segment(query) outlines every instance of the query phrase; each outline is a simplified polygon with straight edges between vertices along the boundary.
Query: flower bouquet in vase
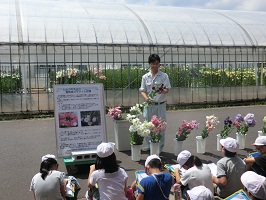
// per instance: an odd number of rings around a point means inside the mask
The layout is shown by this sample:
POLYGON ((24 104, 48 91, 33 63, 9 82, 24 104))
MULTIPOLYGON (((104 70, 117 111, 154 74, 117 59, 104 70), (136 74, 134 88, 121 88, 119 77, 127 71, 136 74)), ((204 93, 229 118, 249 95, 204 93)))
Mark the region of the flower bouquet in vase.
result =
POLYGON ((114 107, 116 108, 111 108, 108 110, 108 114, 113 120, 114 124, 115 142, 115 146, 118 151, 126 151, 131 149, 130 140, 130 138, 128 132, 130 126, 130 122, 127 120, 122 116, 122 112, 120 107, 114 107))
POLYGON ((143 143, 144 137, 148 136, 150 134, 150 130, 149 127, 151 126, 151 122, 144 121, 142 124, 142 121, 141 123, 139 118, 135 118, 130 120, 131 125, 129 128, 130 135, 131 153, 131 157, 133 161, 139 161, 140 159, 141 146, 143 143))
POLYGON ((177 156, 183 150, 182 147, 183 141, 187 139, 188 135, 190 134, 193 129, 197 129, 199 128, 199 124, 195 121, 197 120, 193 120, 190 122, 185 121, 187 120, 183 120, 182 123, 183 124, 179 127, 177 133, 176 131, 176 136, 174 140, 174 155, 177 156))
POLYGON ((197 144, 197 152, 200 153, 205 153, 206 143, 206 139, 209 135, 210 131, 212 131, 219 122, 218 119, 219 118, 213 115, 209 115, 211 116, 206 116, 206 121, 205 126, 202 131, 201 134, 201 136, 197 136, 196 138, 197 144))
POLYGON ((230 117, 231 116, 229 116, 225 118, 224 123, 224 127, 220 134, 217 135, 217 151, 220 151, 221 149, 220 140, 228 137, 228 136, 232 131, 234 128, 233 123, 230 117))
POLYGON ((123 120, 122 114, 121 107, 117 106, 119 107, 111 108, 108 110, 108 115, 114 120, 123 120))
POLYGON ((240 115, 242 114, 237 114, 236 118, 235 116, 235 122, 234 120, 233 124, 236 128, 237 129, 236 138, 239 144, 239 149, 244 149, 245 147, 245 143, 246 135, 250 127, 254 127, 256 123, 254 114, 250 113, 248 113, 244 118, 240 115))
POLYGON ((263 125, 260 131, 258 131, 258 137, 261 136, 266 136, 266 116, 264 116, 263 121, 263 125))
POLYGON ((155 115, 153 115, 151 121, 151 126, 149 127, 150 131, 150 155, 157 154, 155 155, 159 155, 160 151, 159 147, 159 143, 161 138, 161 132, 165 131, 167 123, 161 118, 159 118, 155 115))

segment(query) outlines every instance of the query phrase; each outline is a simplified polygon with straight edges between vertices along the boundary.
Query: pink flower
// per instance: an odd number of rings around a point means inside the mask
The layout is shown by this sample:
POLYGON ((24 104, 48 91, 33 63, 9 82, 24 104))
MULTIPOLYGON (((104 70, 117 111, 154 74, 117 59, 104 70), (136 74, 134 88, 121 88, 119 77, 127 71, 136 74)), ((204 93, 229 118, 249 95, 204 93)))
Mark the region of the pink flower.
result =
POLYGON ((111 119, 118 120, 122 120, 123 119, 121 114, 122 110, 121 112, 120 107, 114 107, 116 108, 111 108, 108 110, 108 114, 113 118, 111 119))
POLYGON ((106 80, 106 76, 99 76, 99 79, 104 80, 106 80))
POLYGON ((74 71, 72 71, 71 76, 76 76, 77 73, 74 71))
POLYGON ((240 127, 240 126, 239 122, 235 121, 234 120, 233 124, 238 130, 240 127))
POLYGON ((59 116, 60 121, 61 120, 65 119, 65 114, 64 113, 60 113, 59 116))
POLYGON ((66 120, 60 120, 59 123, 60 126, 67 126, 67 124, 66 120))
POLYGON ((151 131, 157 133, 161 133, 159 132, 165 131, 167 123, 162 119, 161 118, 157 118, 157 116, 155 115, 153 116, 152 117, 151 122, 152 122, 154 126, 151 131))
POLYGON ((185 121, 187 120, 183 120, 181 126, 179 127, 177 132, 176 133, 176 139, 180 141, 181 141, 185 140, 192 130, 196 128, 196 130, 199 126, 199 124, 195 121, 197 120, 193 120, 190 122, 185 121))

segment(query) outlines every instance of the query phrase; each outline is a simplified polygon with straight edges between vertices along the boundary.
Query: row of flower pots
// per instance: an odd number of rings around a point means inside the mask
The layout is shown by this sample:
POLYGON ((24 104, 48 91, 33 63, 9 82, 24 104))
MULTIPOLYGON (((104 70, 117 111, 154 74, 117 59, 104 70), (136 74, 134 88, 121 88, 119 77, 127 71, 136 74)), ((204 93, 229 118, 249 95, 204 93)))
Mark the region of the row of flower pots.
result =
MULTIPOLYGON (((142 145, 144 137, 150 136, 150 148, 152 154, 159 154, 159 142, 161 137, 161 133, 166 130, 166 122, 162 119, 157 117, 155 114, 150 121, 140 122, 139 116, 143 113, 143 109, 149 105, 145 101, 144 103, 135 105, 130 108, 130 112, 127 116, 125 121, 121 113, 120 107, 113 108, 109 109, 108 114, 115 120, 115 139, 116 147, 118 151, 132 150, 132 160, 137 161, 140 159, 140 145, 142 145), (118 124, 121 124, 122 130, 118 130, 118 124), (129 134, 124 134, 129 132, 129 134)), ((236 129, 236 138, 239 144, 239 149, 245 149, 245 141, 246 135, 250 127, 254 127, 256 123, 254 114, 249 113, 243 118, 241 114, 237 114, 233 122, 229 116, 225 118, 223 128, 217 136, 217 150, 220 151, 220 139, 228 137, 235 127, 236 129)), ((179 126, 174 139, 174 153, 176 157, 183 149, 182 146, 184 140, 186 140, 191 131, 200 127, 196 120, 187 121, 183 119, 181 127, 179 126)), ((215 129, 216 126, 219 122, 217 116, 211 115, 206 117, 206 121, 200 135, 196 137, 197 149, 197 153, 205 153, 206 145, 206 139, 211 131, 215 129)), ((266 115, 263 120, 264 125, 258 134, 260 135, 266 132, 266 115)), ((150 98, 153 99, 156 94, 156 89, 151 94, 150 98)))
MULTIPOLYGON (((132 160, 135 161, 139 161, 140 159, 141 145, 130 145, 130 136, 131 135, 127 134, 130 126, 131 125, 129 121, 125 120, 114 120, 115 140, 115 146, 118 151, 126 151, 131 150, 132 152, 132 160)), ((204 154, 206 150, 206 138, 204 139, 200 136, 196 136, 197 152, 198 153, 204 154)), ((174 142, 174 155, 177 156, 183 149, 183 141, 178 141, 175 137, 174 142)), ((236 133, 236 138, 239 144, 239 149, 244 149, 245 147, 245 143, 246 135, 236 133)), ((155 154, 159 155, 159 143, 151 143, 150 150, 151 154, 155 154)), ((217 136, 217 151, 220 151, 220 141, 223 137, 219 134, 217 136)), ((266 135, 262 133, 262 131, 258 131, 258 136, 266 135)))
MULTIPOLYGON (((203 140, 202 136, 196 136, 197 153, 204 154, 206 151, 206 138, 204 139, 203 140)), ((246 137, 247 136, 242 134, 236 133, 236 140, 238 141, 239 145, 239 149, 245 149, 246 137)), ((174 155, 177 156, 183 150, 183 141, 179 141, 175 139, 174 140, 174 155)), ((225 138, 226 137, 223 137, 219 134, 217 134, 217 151, 221 151, 220 139, 225 138)), ((258 131, 258 137, 261 136, 266 136, 262 131, 258 131)))

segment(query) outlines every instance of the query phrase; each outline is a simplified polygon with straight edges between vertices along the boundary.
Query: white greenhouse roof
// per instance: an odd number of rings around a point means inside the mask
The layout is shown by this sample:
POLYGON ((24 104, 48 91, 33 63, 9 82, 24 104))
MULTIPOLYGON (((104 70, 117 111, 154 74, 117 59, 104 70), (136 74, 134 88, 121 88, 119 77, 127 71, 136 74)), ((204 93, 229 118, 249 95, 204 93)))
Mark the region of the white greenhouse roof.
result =
POLYGON ((210 10, 189 8, 169 7, 160 7, 112 4, 94 4, 82 0, 0 0, 0 43, 59 43, 114 44, 147 45, 174 45, 225 46, 266 46, 266 12, 234 11, 210 10))

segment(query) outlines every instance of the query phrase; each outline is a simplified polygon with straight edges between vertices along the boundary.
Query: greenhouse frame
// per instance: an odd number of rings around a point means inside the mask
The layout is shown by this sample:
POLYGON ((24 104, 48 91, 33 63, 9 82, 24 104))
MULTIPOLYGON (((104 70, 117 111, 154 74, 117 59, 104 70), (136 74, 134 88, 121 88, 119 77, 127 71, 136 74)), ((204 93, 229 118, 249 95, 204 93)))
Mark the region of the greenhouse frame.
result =
POLYGON ((53 101, 53 84, 85 84, 102 83, 104 87, 105 102, 107 107, 120 106, 128 107, 143 101, 138 89, 140 85, 142 75, 149 71, 148 56, 152 53, 157 53, 161 58, 161 70, 168 74, 172 87, 168 95, 167 104, 172 105, 199 103, 207 104, 212 103, 258 100, 265 100, 266 96, 266 30, 266 12, 236 11, 171 7, 89 3, 84 0, 42 0, 38 1, 28 0, 1 0, 0 15, 0 68, 1 72, 0 81, 1 94, 0 99, 0 107, 1 113, 36 112, 50 111, 54 110, 53 101))

